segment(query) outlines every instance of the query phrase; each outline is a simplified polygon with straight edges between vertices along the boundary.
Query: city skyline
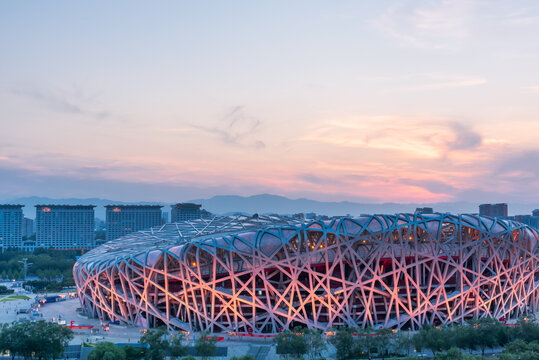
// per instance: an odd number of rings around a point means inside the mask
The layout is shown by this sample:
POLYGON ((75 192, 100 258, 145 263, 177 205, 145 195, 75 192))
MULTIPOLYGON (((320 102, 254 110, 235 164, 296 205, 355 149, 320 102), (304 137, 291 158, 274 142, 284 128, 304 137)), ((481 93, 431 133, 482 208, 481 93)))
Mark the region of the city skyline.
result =
MULTIPOLYGON (((441 213, 472 214, 480 213, 482 203, 462 201, 458 202, 418 203, 365 203, 349 201, 318 201, 304 198, 298 199, 292 199, 276 195, 266 194, 260 194, 246 197, 236 195, 216 196, 206 199, 198 199, 184 200, 184 203, 198 203, 202 204, 201 214, 208 217, 208 212, 217 215, 226 215, 241 213, 245 215, 258 214, 272 214, 291 215, 301 213, 314 213, 319 215, 338 216, 345 214, 353 216, 370 213, 409 213, 431 211, 441 213)), ((111 204, 143 206, 161 205, 167 208, 178 204, 176 199, 169 199, 161 202, 141 201, 121 202, 110 199, 88 198, 61 198, 57 199, 44 197, 26 197, 6 200, 4 204, 22 204, 24 216, 31 218, 35 217, 35 204, 78 205, 94 205, 96 218, 103 220, 106 216, 106 208, 111 204)), ((509 216, 528 215, 537 210, 539 206, 532 203, 507 203, 509 216)), ((175 217, 170 211, 170 222, 175 217)), ((482 215, 497 216, 493 214, 485 213, 482 215)))
POLYGON ((539 147, 534 136, 539 130, 539 51, 535 38, 539 30, 539 8, 535 2, 413 1, 385 1, 373 3, 273 2, 264 4, 244 2, 210 3, 164 2, 149 5, 141 2, 96 3, 29 2, 0 4, 0 93, 0 200, 28 196, 107 198, 122 201, 166 201, 199 199, 226 194, 246 196, 265 193, 324 201, 427 203, 459 201, 525 203, 539 203, 539 147))

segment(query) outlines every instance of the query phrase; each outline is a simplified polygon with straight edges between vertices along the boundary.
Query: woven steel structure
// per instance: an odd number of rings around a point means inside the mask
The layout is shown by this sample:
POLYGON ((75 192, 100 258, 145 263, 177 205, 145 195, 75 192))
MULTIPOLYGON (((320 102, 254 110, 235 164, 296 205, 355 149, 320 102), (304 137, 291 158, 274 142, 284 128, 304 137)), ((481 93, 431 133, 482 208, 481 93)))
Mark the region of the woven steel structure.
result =
POLYGON ((283 217, 225 217, 187 221, 129 235, 88 252, 75 263, 74 275, 83 309, 91 316, 149 327, 163 325, 182 330, 263 334, 275 334, 298 325, 327 330, 334 326, 368 327, 417 328, 425 324, 442 324, 489 316, 497 318, 513 318, 537 310, 539 281, 538 256, 538 233, 525 225, 511 221, 473 215, 434 214, 430 215, 396 214, 306 222, 283 217))

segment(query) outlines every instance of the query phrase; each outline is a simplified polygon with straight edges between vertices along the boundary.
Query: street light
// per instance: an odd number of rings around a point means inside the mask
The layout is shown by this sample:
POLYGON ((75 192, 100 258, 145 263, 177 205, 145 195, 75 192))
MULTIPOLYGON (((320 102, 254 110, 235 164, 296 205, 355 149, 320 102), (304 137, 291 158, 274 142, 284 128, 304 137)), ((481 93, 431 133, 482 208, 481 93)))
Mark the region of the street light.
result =
POLYGON ((31 263, 27 263, 28 258, 24 258, 21 260, 17 262, 23 263, 24 275, 24 280, 26 283, 27 277, 27 272, 28 268, 33 264, 31 263))

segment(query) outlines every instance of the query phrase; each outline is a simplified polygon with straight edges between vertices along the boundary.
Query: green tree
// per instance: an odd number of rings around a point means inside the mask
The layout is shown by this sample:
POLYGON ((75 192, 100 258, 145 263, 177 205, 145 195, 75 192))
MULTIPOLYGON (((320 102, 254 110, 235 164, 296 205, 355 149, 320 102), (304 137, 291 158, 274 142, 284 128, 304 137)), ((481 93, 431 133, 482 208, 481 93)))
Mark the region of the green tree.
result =
POLYGON ((414 344, 412 335, 409 333, 401 332, 398 336, 396 340, 394 342, 394 350, 400 355, 410 355, 414 344))
POLYGON ((375 354, 378 354, 378 356, 384 358, 387 354, 392 341, 393 334, 390 329, 383 329, 376 331, 371 328, 367 328, 362 331, 355 342, 355 348, 361 353, 366 355, 368 359, 372 359, 375 354))
POLYGON ((518 321, 520 326, 514 328, 514 334, 513 334, 515 338, 523 340, 527 342, 539 341, 539 324, 533 319, 527 318, 523 318, 518 321))
POLYGON ((170 338, 169 343, 169 350, 171 358, 175 359, 180 357, 186 355, 187 351, 187 346, 183 346, 183 337, 180 333, 176 333, 170 338))
POLYGON ((143 358, 144 358, 145 353, 146 349, 141 347, 136 347, 129 345, 127 345, 121 348, 125 351, 126 360, 139 360, 143 358))
POLYGON ((336 348, 336 356, 338 360, 348 359, 354 352, 354 346, 353 329, 344 329, 338 331, 334 337, 332 337, 331 342, 336 348))
POLYGON ((167 351, 169 347, 169 344, 165 337, 168 332, 165 327, 159 327, 158 329, 152 330, 147 331, 140 339, 140 343, 148 345, 148 348, 145 353, 145 360, 162 360, 165 358, 167 351))
POLYGON ((6 286, 0 285, 0 295, 5 295, 14 293, 14 290, 12 289, 8 289, 6 286))
POLYGON ((503 360, 534 360, 539 359, 539 344, 536 340, 529 343, 519 339, 505 347, 502 353, 497 356, 496 359, 503 360))
POLYGON ((3 325, 0 331, 0 351, 9 351, 12 356, 21 356, 25 358, 48 359, 55 359, 63 353, 73 335, 72 330, 41 320, 43 321, 6 324, 3 325))
POLYGON ((474 328, 468 324, 463 326, 452 326, 449 330, 452 337, 452 346, 462 349, 466 349, 470 351, 470 353, 477 348, 477 344, 474 338, 474 328))
POLYGON ((22 339, 21 335, 23 335, 21 330, 9 324, 2 324, 0 331, 0 352, 9 352, 13 357, 19 353, 22 348, 22 339))
POLYGON ((88 354, 87 360, 126 360, 126 355, 124 349, 118 347, 114 344, 110 342, 103 342, 98 344, 97 344, 95 348, 88 354))
POLYGON ((442 329, 429 326, 424 326, 418 333, 414 335, 413 339, 415 347, 419 352, 423 349, 428 349, 435 355, 439 352, 446 350, 452 347, 453 339, 451 335, 451 332, 445 329, 442 329))
POLYGON ((305 333, 305 338, 307 349, 308 358, 312 360, 319 358, 321 354, 327 347, 323 334, 320 330, 314 329, 307 329, 303 332, 305 333))
POLYGON ((395 342, 395 335, 391 329, 384 328, 379 330, 375 332, 374 341, 374 347, 376 350, 379 357, 385 358, 393 347, 393 345, 395 342))
POLYGON ((292 358, 297 359, 301 358, 303 355, 307 353, 307 342, 306 338, 305 329, 301 327, 295 327, 293 331, 287 330, 278 335, 274 340, 276 342, 277 346, 276 352, 281 358, 286 359, 292 358))
POLYGON ((64 274, 64 279, 73 277, 72 270, 76 256, 80 255, 82 251, 64 250, 57 250, 37 249, 32 253, 24 253, 9 249, 0 255, 0 276, 10 279, 20 277, 23 270, 22 264, 19 261, 23 258, 27 258, 29 263, 33 264, 29 271, 29 275, 37 275, 41 280, 45 277, 54 277, 64 274))
POLYGON ((474 359, 474 357, 472 356, 463 354, 461 350, 455 347, 451 348, 445 352, 441 353, 439 353, 435 356, 433 360, 463 360, 474 359))
POLYGON ((64 275, 64 279, 62 280, 61 285, 63 288, 70 287, 74 287, 75 285, 74 279, 71 274, 69 277, 64 275))
POLYGON ((473 344, 481 350, 481 356, 483 360, 486 349, 506 344, 509 340, 509 336, 507 334, 506 326, 495 319, 491 318, 486 318, 477 320, 471 322, 473 328, 472 333, 473 344))
POLYGON ((208 332, 202 332, 197 340, 196 338, 195 347, 197 356, 201 356, 204 360, 211 356, 215 356, 217 352, 216 341, 215 337, 208 336, 208 332))
POLYGON ((57 324, 41 320, 41 321, 32 324, 31 334, 29 334, 30 339, 34 340, 35 347, 33 352, 38 355, 38 359, 48 358, 51 357, 55 359, 63 353, 69 342, 73 337, 73 330, 59 326, 57 324))

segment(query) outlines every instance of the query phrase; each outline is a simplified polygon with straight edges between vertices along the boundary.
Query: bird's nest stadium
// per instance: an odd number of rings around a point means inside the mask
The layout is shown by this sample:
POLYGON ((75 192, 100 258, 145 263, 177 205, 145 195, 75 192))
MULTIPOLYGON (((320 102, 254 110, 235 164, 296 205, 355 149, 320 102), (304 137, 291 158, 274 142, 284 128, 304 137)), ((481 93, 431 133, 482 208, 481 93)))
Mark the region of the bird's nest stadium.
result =
POLYGON ((298 325, 325 330, 340 326, 359 327, 418 328, 425 324, 460 323, 469 319, 491 316, 500 319, 515 318, 537 310, 539 281, 538 256, 538 233, 525 225, 512 221, 474 215, 435 214, 431 215, 396 214, 337 218, 326 221, 307 221, 283 217, 263 216, 220 217, 176 223, 132 234, 105 244, 85 254, 75 263, 74 274, 83 310, 90 316, 146 327, 165 325, 170 328, 191 331, 229 332, 240 334, 275 334, 298 325))

